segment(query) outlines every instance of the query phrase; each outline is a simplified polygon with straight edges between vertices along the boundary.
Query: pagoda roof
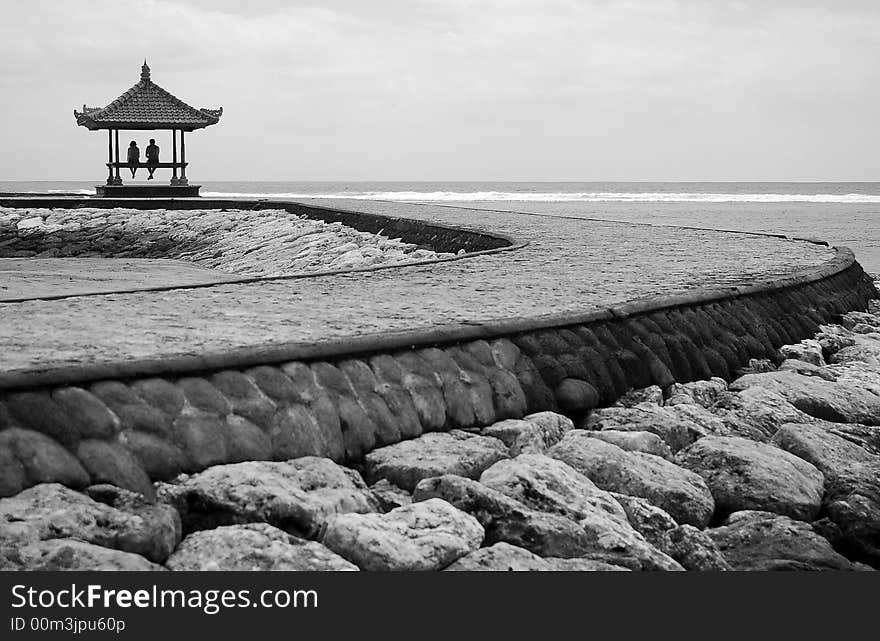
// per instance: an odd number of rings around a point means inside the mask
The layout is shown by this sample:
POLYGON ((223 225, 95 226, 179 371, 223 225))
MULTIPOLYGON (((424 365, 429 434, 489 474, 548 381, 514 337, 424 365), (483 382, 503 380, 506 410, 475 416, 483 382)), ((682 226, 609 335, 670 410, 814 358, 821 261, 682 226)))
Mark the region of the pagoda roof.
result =
POLYGON ((145 61, 142 67, 140 81, 106 107, 83 107, 82 111, 73 110, 77 124, 91 130, 106 129, 146 130, 165 129, 180 129, 186 131, 202 128, 218 123, 223 111, 222 107, 218 109, 198 109, 190 106, 151 80, 149 67, 145 61))

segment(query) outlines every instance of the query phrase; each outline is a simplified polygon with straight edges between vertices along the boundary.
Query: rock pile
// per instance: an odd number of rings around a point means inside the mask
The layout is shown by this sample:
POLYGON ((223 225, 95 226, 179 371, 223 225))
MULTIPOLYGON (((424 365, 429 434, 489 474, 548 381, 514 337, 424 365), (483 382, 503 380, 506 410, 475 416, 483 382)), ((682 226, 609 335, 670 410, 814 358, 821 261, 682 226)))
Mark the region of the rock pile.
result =
POLYGON ((199 266, 246 276, 279 276, 324 271, 350 269, 451 257, 451 253, 440 253, 386 236, 359 231, 344 225, 301 217, 279 209, 251 210, 226 209, 222 210, 156 210, 83 208, 75 209, 20 209, 0 208, 0 257, 32 257, 36 258, 87 257, 167 258, 191 261, 199 266))

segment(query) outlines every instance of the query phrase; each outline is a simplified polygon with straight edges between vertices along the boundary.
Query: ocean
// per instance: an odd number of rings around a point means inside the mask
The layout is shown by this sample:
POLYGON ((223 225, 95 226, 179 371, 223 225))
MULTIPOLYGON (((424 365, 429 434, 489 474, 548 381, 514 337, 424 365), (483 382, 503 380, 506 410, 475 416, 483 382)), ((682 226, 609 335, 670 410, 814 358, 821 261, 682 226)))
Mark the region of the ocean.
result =
MULTIPOLYGON (((202 195, 210 197, 308 198, 347 198, 404 202, 425 202, 478 209, 520 211, 539 214, 747 231, 779 233, 797 237, 817 238, 853 249, 864 268, 871 272, 880 272, 880 182, 294 182, 203 181, 202 195)), ((0 182, 0 192, 59 192, 94 193, 94 182, 44 182, 0 182)))

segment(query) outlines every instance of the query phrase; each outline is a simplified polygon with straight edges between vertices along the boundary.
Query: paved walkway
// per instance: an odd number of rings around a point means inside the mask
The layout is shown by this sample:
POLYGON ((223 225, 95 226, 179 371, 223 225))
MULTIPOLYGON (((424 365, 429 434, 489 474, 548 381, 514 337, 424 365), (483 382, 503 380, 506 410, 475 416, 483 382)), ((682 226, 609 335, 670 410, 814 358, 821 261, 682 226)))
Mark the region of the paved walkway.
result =
POLYGON ((161 287, 223 282, 230 280, 230 275, 218 271, 202 268, 185 261, 161 259, 135 259, 82 257, 78 258, 60 258, 34 259, 0 258, 0 301, 39 297, 69 296, 97 292, 110 292, 161 287))
POLYGON ((835 255, 830 248, 805 242, 742 234, 511 213, 395 203, 321 200, 310 204, 393 215, 501 233, 529 243, 523 248, 446 262, 373 271, 152 292, 121 293, 0 304, 0 373, 47 371, 73 366, 222 353, 240 348, 266 347, 282 343, 308 346, 421 329, 433 329, 566 313, 587 312, 654 296, 685 293, 700 288, 720 288, 785 276, 822 263, 835 255))

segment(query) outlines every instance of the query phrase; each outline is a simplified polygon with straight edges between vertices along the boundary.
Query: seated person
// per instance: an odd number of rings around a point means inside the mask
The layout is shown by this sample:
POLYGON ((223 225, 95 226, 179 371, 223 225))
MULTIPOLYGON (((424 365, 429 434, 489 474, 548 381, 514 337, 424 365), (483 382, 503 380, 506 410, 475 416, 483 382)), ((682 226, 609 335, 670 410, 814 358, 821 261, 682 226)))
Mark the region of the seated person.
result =
MULTIPOLYGON (((140 151, 135 141, 131 141, 128 149, 127 156, 127 161, 129 164, 136 163, 140 163, 140 151)), ((130 167, 131 174, 133 180, 136 172, 136 167, 130 167)))
POLYGON ((149 171, 148 180, 155 178, 154 177, 154 172, 159 162, 159 156, 160 148, 155 143, 155 139, 150 139, 149 144, 146 148, 145 152, 148 165, 148 173, 149 171))

